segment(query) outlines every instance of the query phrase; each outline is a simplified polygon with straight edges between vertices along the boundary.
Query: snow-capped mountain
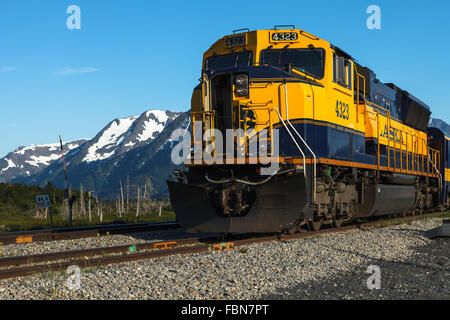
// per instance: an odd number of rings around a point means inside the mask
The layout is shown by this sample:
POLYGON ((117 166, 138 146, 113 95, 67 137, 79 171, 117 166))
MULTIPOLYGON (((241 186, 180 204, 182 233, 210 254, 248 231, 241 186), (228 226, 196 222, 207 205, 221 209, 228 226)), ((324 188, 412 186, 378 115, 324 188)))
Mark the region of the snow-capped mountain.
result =
POLYGON ((153 110, 149 110, 138 116, 133 116, 121 119, 117 119, 111 122, 93 139, 89 143, 86 149, 82 161, 88 163, 104 160, 124 153, 132 149, 148 144, 160 134, 168 123, 172 122, 177 117, 182 114, 169 111, 153 110))
MULTIPOLYGON (((26 147, 22 146, 0 159, 0 182, 8 182, 15 178, 32 176, 55 161, 61 158, 60 143, 52 143, 54 144, 33 145, 26 147)), ((64 142, 63 145, 64 151, 67 152, 78 148, 90 140, 86 139, 80 139, 80 140, 69 142, 64 142)))
MULTIPOLYGON (((79 147, 73 149, 65 155, 69 182, 72 188, 78 189, 82 183, 84 189, 95 191, 100 198, 112 198, 116 196, 120 187, 120 181, 124 184, 128 179, 133 186, 130 191, 131 195, 135 193, 134 186, 141 185, 147 182, 151 191, 148 196, 167 196, 167 187, 165 181, 175 167, 170 158, 171 150, 173 143, 170 139, 171 133, 178 128, 185 128, 188 124, 188 113, 156 110, 149 110, 138 116, 134 116, 113 120, 92 139, 79 147)), ((14 179, 13 182, 23 182, 29 184, 45 185, 47 181, 54 183, 59 187, 64 187, 64 173, 61 161, 56 161, 36 173, 29 176, 14 179)))

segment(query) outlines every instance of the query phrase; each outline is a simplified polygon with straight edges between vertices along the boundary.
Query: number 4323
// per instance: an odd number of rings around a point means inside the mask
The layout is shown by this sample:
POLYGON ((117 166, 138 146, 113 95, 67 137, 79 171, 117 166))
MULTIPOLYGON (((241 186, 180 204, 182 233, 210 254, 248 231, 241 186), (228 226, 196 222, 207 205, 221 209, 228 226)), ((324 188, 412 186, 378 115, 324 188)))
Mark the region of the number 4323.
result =
POLYGON ((335 112, 336 110, 337 117, 347 120, 349 119, 349 105, 345 103, 338 101, 336 103, 336 107, 335 112))

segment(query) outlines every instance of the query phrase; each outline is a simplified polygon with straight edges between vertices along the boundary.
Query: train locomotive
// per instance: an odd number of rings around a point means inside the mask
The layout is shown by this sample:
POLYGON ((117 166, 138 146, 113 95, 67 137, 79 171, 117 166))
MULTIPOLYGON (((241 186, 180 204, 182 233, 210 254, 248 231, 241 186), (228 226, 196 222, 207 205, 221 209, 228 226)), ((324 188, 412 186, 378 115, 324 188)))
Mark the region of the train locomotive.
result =
POLYGON ((431 109, 416 97, 392 83, 381 83, 371 69, 360 65, 351 55, 330 43, 294 26, 277 26, 269 30, 238 30, 218 40, 204 53, 200 83, 194 89, 191 102, 190 137, 191 148, 183 170, 176 170, 168 183, 172 206, 181 225, 189 233, 211 232, 228 233, 292 233, 306 227, 314 231, 326 226, 338 227, 355 219, 398 214, 413 215, 432 210, 446 210, 450 205, 449 137, 438 129, 428 127, 431 109), (267 157, 275 158, 276 168, 269 174, 260 174, 268 166, 267 157), (204 150, 212 151, 215 158, 227 160, 213 162, 204 158, 204 150), (251 148, 254 141, 263 142, 260 148, 251 148), (243 134, 227 135, 229 129, 243 134), (217 146, 220 144, 232 145, 231 149, 217 146), (224 138, 218 139, 217 134, 222 134, 224 138))

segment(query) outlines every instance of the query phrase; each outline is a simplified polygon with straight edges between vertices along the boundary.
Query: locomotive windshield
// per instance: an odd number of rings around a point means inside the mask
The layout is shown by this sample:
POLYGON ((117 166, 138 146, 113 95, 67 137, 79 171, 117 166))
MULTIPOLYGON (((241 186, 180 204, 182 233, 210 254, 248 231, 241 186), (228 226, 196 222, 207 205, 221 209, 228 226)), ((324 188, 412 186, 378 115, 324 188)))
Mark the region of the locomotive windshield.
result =
POLYGON ((250 66, 252 63, 252 51, 244 51, 246 52, 241 52, 233 54, 212 56, 206 60, 206 65, 205 67, 206 71, 213 70, 217 70, 226 68, 230 68, 246 66, 250 66))
POLYGON ((283 68, 290 64, 296 69, 311 75, 318 79, 323 78, 324 74, 325 56, 325 51, 322 49, 270 49, 266 50, 263 50, 261 54, 261 63, 264 65, 269 65, 283 68))

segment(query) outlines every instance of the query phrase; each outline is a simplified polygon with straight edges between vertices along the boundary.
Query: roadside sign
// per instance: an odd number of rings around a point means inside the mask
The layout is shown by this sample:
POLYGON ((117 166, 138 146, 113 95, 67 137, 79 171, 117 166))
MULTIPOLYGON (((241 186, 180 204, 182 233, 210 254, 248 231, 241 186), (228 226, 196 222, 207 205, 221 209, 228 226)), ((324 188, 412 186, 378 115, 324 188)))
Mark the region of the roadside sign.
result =
POLYGON ((36 201, 37 209, 45 209, 50 208, 50 204, 49 195, 38 195, 40 196, 36 196, 36 201))

